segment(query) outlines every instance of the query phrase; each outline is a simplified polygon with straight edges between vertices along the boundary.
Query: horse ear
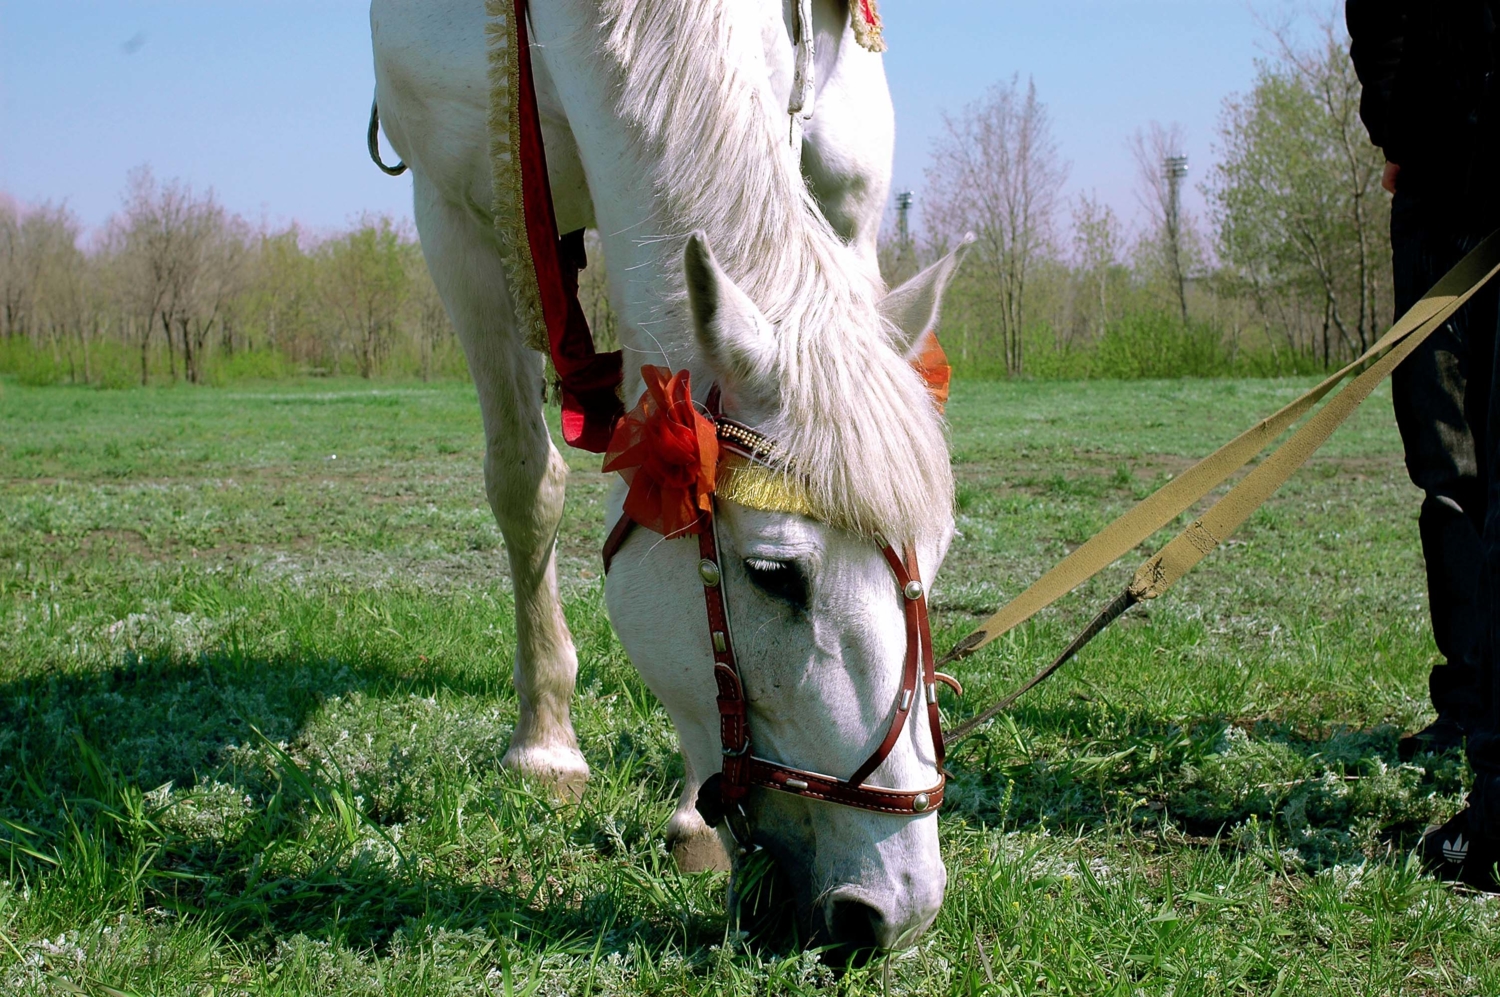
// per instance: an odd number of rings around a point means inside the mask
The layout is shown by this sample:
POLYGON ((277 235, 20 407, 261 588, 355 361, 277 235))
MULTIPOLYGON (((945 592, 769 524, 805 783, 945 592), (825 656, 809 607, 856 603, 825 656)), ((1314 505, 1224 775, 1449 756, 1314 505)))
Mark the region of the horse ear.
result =
POLYGON ((698 343, 705 357, 721 376, 741 386, 751 386, 771 372, 775 353, 774 331, 759 309, 721 269, 701 229, 689 236, 684 258, 687 293, 698 343))
POLYGON ((976 237, 972 232, 965 235, 956 248, 941 259, 887 294, 878 306, 882 316, 899 331, 900 336, 896 344, 897 349, 908 353, 917 347, 924 333, 936 328, 943 294, 976 237))

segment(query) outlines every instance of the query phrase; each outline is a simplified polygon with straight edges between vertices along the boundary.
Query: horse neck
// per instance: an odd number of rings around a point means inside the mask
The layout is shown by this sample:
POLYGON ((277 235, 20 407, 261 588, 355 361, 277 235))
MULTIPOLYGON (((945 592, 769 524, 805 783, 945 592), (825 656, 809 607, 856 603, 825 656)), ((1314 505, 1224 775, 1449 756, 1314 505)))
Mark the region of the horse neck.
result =
MULTIPOLYGON (((688 233, 702 228, 729 272, 774 319, 776 310, 764 299, 799 281, 786 279, 786 274, 813 274, 823 280, 839 280, 841 268, 822 265, 810 257, 823 250, 815 219, 807 219, 797 153, 789 141, 766 143, 764 130, 781 126, 776 110, 787 105, 773 51, 746 46, 745 38, 774 38, 783 28, 780 3, 724 5, 720 17, 734 18, 732 42, 706 60, 735 60, 731 70, 767 117, 763 122, 743 113, 714 116, 716 109, 694 106, 691 113, 712 119, 682 133, 708 137, 701 141, 680 141, 681 135, 645 136, 639 117, 621 111, 622 79, 632 72, 611 50, 598 2, 564 0, 532 7, 531 20, 537 49, 565 112, 587 174, 596 223, 604 245, 612 303, 618 313, 629 399, 639 394, 639 367, 648 362, 691 371, 701 394, 713 377, 697 351, 682 293, 682 253, 688 233), (759 242, 765 252, 744 250, 759 242)), ((639 0, 665 8, 680 6, 680 0, 639 0)), ((684 88, 684 98, 703 92, 684 88)))

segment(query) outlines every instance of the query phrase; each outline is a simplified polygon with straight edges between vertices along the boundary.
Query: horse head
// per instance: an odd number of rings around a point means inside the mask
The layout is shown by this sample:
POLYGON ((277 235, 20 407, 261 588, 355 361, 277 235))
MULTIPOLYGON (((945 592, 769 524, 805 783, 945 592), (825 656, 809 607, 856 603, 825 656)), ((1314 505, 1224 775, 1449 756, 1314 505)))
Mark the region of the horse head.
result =
MULTIPOLYGON (((940 745, 923 702, 936 691, 910 690, 913 641, 924 641, 930 673, 930 637, 909 604, 936 575, 953 534, 952 482, 940 408, 913 362, 927 345, 942 293, 967 245, 890 293, 873 300, 862 328, 810 328, 803 313, 800 334, 786 335, 723 270, 699 232, 689 239, 685 256, 686 290, 700 371, 709 373, 722 416, 769 442, 770 456, 721 468, 712 504, 711 541, 639 530, 616 551, 605 591, 612 621, 632 661, 669 712, 679 734, 689 782, 707 781, 697 808, 716 817, 725 848, 738 860, 762 848, 775 859, 795 893, 798 918, 807 937, 866 950, 908 946, 934 920, 947 879, 939 848, 935 805, 941 796, 940 745), (732 753, 723 729, 716 666, 731 655, 743 693, 748 752, 762 774, 738 796, 722 795, 732 753), (878 763, 860 780, 869 792, 831 803, 816 777, 844 784, 870 760, 878 763), (705 611, 705 593, 724 602, 722 632, 705 611)), ((695 394, 700 411, 711 386, 699 383, 695 394)), ((611 505, 616 516, 626 498, 622 486, 611 505)), ((860 313, 830 309, 826 317, 860 313)))

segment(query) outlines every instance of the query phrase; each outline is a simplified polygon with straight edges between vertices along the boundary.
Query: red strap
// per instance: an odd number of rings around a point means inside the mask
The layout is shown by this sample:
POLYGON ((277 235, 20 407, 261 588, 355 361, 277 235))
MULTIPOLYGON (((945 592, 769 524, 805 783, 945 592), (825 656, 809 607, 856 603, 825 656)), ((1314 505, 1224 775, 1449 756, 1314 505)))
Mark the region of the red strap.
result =
POLYGON ((725 804, 738 803, 749 791, 751 762, 747 704, 732 646, 728 616, 723 592, 722 577, 712 513, 702 513, 699 536, 700 574, 703 584, 718 695, 717 702, 721 724, 721 793, 725 804))
MULTIPOLYGON (((937 683, 935 667, 935 651, 932 640, 928 612, 927 595, 924 584, 923 595, 915 601, 918 621, 915 633, 909 632, 909 640, 915 635, 921 642, 922 695, 926 698, 929 727, 932 737, 937 769, 942 772, 946 759, 946 753, 937 698, 937 683)), ((905 554, 907 571, 911 577, 921 581, 914 549, 907 548, 905 554)))
POLYGON ((578 297, 578 272, 582 267, 582 232, 571 233, 559 239, 550 186, 527 35, 526 0, 514 0, 517 35, 519 155, 522 178, 522 200, 527 239, 536 274, 543 319, 547 329, 551 359, 561 387, 563 436, 568 445, 600 454, 607 448, 615 422, 625 414, 618 390, 624 378, 621 352, 598 354, 578 297))
POLYGON ((634 530, 637 524, 628 515, 622 515, 613 528, 604 545, 602 551, 603 570, 607 576, 615 556, 634 530))
MULTIPOLYGON (((882 551, 896 578, 902 603, 906 629, 906 649, 901 688, 894 713, 884 739, 876 750, 847 780, 847 787, 860 787, 890 753, 899 739, 918 695, 916 686, 921 667, 923 645, 918 605, 925 602, 925 594, 917 599, 909 598, 906 592, 907 585, 917 579, 889 544, 883 544, 882 551)), ((908 552, 908 562, 915 561, 908 552)))

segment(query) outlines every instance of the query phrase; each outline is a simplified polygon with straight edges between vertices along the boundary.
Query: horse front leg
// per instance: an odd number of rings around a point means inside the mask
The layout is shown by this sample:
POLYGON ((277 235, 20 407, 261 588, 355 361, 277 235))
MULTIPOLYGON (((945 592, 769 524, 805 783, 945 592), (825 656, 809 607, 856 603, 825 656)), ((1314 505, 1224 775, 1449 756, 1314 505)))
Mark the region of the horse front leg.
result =
POLYGON ((685 770, 684 788, 666 828, 665 842, 679 868, 684 872, 717 871, 730 871, 731 862, 718 833, 706 823, 696 809, 696 800, 704 777, 695 771, 690 754, 685 748, 682 753, 685 770))
POLYGON ((556 573, 556 538, 563 511, 567 465, 554 447, 542 411, 543 365, 542 356, 524 345, 506 287, 503 268, 486 224, 464 207, 452 203, 419 175, 414 177, 416 215, 424 254, 464 348, 480 402, 486 442, 484 466, 487 498, 505 541, 512 578, 517 626, 514 682, 519 701, 519 716, 502 765, 557 787, 564 795, 577 797, 590 773, 574 734, 569 708, 577 673, 577 654, 563 614, 556 573))
POLYGON ((577 671, 576 652, 563 615, 556 574, 555 539, 562 513, 566 465, 548 440, 545 447, 526 446, 491 436, 487 444, 485 469, 488 497, 506 542, 513 583, 517 623, 517 643, 513 679, 519 701, 518 720, 502 765, 557 785, 568 796, 577 797, 590 773, 574 734, 570 712, 577 671))

